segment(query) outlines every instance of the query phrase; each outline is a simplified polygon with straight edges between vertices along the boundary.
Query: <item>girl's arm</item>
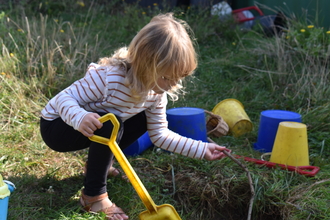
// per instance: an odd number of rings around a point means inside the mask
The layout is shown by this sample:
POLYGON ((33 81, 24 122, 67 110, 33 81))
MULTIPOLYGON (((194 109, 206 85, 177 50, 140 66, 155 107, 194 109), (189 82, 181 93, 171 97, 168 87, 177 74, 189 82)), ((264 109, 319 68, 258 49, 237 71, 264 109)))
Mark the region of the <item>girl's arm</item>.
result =
POLYGON ((90 65, 88 70, 85 76, 75 82, 70 86, 58 94, 55 98, 55 106, 61 118, 68 124, 72 126, 77 130, 79 130, 79 127, 83 119, 89 112, 84 109, 84 106, 88 105, 90 109, 94 107, 93 106, 97 101, 102 100, 106 90, 106 81, 105 83, 106 75, 106 70, 99 68, 98 69, 94 66, 90 65))
POLYGON ((184 137, 168 129, 168 123, 166 117, 166 112, 167 98, 165 92, 161 98, 160 102, 154 108, 150 108, 146 110, 148 132, 151 140, 155 145, 169 151, 184 155, 192 158, 203 159, 206 152, 208 143, 203 142, 184 137))

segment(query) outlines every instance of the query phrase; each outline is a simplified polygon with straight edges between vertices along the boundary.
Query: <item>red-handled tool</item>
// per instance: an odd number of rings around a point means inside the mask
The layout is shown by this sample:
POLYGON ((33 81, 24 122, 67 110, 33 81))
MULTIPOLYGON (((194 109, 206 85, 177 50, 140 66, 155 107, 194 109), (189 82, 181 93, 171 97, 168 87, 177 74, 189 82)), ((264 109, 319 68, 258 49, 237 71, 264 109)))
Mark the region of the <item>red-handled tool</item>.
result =
MULTIPOLYGON (((315 166, 293 166, 271 162, 263 160, 253 158, 237 155, 233 155, 230 153, 226 151, 223 151, 224 155, 225 154, 232 159, 235 160, 235 158, 240 159, 242 158, 243 159, 246 161, 256 163, 254 164, 264 165, 270 168, 274 168, 279 167, 282 169, 286 170, 293 171, 297 172, 299 174, 311 177, 316 175, 319 172, 320 168, 315 166)), ((217 143, 212 140, 211 138, 207 138, 207 139, 209 142, 217 144, 217 143)))
POLYGON ((294 171, 302 175, 309 176, 311 177, 316 175, 319 172, 320 168, 315 166, 293 166, 282 164, 275 163, 258 159, 247 157, 236 155, 234 155, 236 158, 241 159, 241 158, 245 160, 246 161, 256 163, 254 164, 264 165, 270 168, 280 167, 280 168, 285 170, 294 171))
POLYGON ((258 7, 254 6, 249 6, 249 7, 233 10, 232 13, 237 22, 241 23, 243 22, 250 21, 256 19, 253 17, 246 17, 246 16, 243 12, 243 11, 254 10, 258 12, 260 16, 261 16, 265 15, 263 13, 258 7))

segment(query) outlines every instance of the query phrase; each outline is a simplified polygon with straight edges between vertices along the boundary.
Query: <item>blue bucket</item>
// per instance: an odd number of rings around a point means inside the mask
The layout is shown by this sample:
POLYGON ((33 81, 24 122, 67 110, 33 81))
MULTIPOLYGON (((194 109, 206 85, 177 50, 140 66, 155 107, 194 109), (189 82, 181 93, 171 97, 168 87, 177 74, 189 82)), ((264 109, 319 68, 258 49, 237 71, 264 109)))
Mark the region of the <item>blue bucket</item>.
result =
POLYGON ((154 146, 153 145, 148 134, 148 132, 145 133, 133 143, 130 146, 123 150, 123 152, 125 155, 132 156, 140 155, 143 152, 152 146, 154 146))
MULTIPOLYGON (((5 198, 0 199, 0 220, 7 220, 8 208, 9 200, 10 196, 6 196, 5 198)), ((5 180, 2 181, 8 186, 8 190, 10 191, 11 194, 14 191, 15 187, 15 185, 9 181, 5 180)))
POLYGON ((272 152, 272 150, 274 143, 278 127, 280 122, 285 121, 300 122, 301 124, 301 115, 297 113, 289 111, 279 110, 268 110, 261 112, 260 123, 258 133, 257 143, 254 144, 254 149, 261 152, 265 153, 266 152, 272 152))
POLYGON ((167 110, 167 114, 168 128, 173 131, 183 136, 194 139, 195 140, 200 140, 204 142, 207 142, 207 134, 205 116, 205 112, 203 109, 197 108, 185 107, 181 107, 179 108, 175 108, 167 110))

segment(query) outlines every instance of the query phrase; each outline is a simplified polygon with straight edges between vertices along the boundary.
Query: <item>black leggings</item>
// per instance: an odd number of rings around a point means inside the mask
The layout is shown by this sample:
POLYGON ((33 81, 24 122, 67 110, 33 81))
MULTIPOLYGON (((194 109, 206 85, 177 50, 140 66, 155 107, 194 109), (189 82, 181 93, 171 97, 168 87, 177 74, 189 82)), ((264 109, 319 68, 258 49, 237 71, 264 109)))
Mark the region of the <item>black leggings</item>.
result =
MULTIPOLYGON (((41 118, 40 123, 40 127, 41 135, 45 143, 52 149, 59 152, 66 152, 79 150, 89 148, 88 159, 87 174, 84 181, 84 193, 89 196, 95 196, 107 192, 106 183, 108 171, 113 158, 113 155, 108 146, 91 141, 81 133, 67 124, 60 118, 50 121, 41 118)), ((120 127, 117 136, 117 142, 121 149, 123 150, 129 146, 147 131, 145 112, 142 112, 123 122, 117 116, 117 118, 120 123, 120 127)), ((108 121, 104 123, 102 128, 95 131, 94 134, 104 137, 109 138, 113 128, 112 122, 108 121)), ((97 113, 101 116, 107 113, 97 113)))

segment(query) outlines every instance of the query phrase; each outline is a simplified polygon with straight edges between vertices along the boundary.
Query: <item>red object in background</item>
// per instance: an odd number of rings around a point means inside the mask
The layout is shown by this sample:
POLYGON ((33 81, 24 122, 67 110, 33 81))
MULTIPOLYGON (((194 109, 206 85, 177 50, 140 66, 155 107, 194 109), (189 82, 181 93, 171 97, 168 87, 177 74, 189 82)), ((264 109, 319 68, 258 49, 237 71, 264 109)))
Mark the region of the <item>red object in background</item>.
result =
POLYGON ((270 168, 280 167, 280 168, 285 170, 294 171, 298 173, 299 174, 312 177, 316 175, 320 169, 319 167, 313 166, 293 166, 282 164, 275 163, 267 161, 252 158, 236 155, 234 156, 239 159, 241 158, 245 160, 246 161, 256 163, 254 164, 264 165, 270 168))
POLYGON ((258 7, 254 6, 252 6, 248 7, 234 10, 233 9, 232 13, 234 17, 237 22, 241 23, 252 20, 256 19, 254 17, 250 18, 247 18, 245 14, 244 15, 243 11, 254 10, 256 10, 259 14, 261 16, 265 15, 263 13, 258 7))

